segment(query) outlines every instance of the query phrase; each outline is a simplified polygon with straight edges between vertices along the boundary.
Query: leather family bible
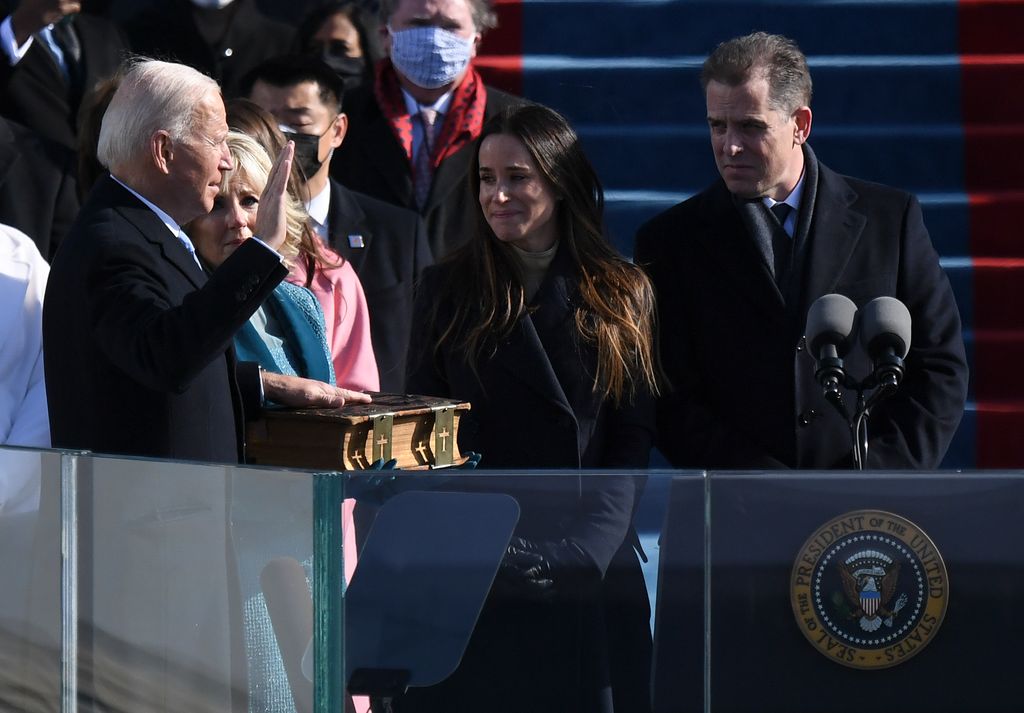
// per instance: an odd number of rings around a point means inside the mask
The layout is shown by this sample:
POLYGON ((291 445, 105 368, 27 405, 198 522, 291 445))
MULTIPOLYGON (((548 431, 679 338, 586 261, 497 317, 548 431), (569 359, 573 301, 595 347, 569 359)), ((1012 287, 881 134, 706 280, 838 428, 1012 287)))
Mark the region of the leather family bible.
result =
POLYGON ((372 393, 373 403, 347 405, 337 409, 266 409, 259 419, 247 423, 246 463, 312 469, 363 470, 376 461, 395 459, 399 469, 423 469, 461 465, 468 459, 459 452, 456 436, 460 418, 470 407, 469 403, 427 396, 372 393))

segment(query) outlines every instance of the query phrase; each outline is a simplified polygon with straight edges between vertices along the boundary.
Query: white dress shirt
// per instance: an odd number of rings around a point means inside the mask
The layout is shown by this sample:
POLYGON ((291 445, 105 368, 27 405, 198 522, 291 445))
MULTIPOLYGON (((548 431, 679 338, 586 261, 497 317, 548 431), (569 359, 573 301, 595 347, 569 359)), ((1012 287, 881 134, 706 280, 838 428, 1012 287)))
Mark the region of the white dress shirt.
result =
POLYGON ((776 201, 766 196, 762 198, 764 204, 769 210, 778 203, 784 203, 792 207, 792 209, 786 219, 782 227, 789 236, 793 237, 795 233, 797 219, 799 211, 806 173, 805 171, 801 176, 797 184, 788 196, 782 201, 776 201))

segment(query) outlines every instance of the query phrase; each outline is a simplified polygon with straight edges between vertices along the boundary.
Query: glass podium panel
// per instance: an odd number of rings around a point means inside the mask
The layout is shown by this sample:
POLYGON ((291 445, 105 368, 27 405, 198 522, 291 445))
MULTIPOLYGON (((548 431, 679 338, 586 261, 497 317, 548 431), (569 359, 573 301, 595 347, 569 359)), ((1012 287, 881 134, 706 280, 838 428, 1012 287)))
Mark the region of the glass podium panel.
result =
POLYGON ((1024 478, 1014 473, 873 473, 709 474, 708 670, 708 711, 856 712, 884 697, 886 708, 921 711, 1009 711, 1019 709, 1017 640, 1024 631, 1015 610, 1024 596, 1024 560, 1020 546, 1024 533, 1024 478))
MULTIPOLYGON (((703 542, 703 477, 689 477, 690 489, 676 489, 672 473, 625 472, 451 471, 351 477, 347 491, 356 498, 356 530, 362 547, 345 603, 346 658, 351 683, 400 712, 484 710, 493 712, 533 710, 549 711, 650 710, 654 612, 662 596, 659 570, 665 566, 664 526, 671 494, 686 504, 675 536, 683 546, 669 553, 696 570, 695 607, 683 613, 698 654, 686 661, 700 682, 703 623, 702 572, 703 542)), ((663 648, 665 661, 678 654, 669 643, 663 648)), ((657 608, 658 616, 671 616, 672 610, 657 608)))
MULTIPOLYGON (((464 700, 486 701, 490 711, 521 710, 530 701, 549 700, 560 710, 594 710, 614 700, 617 709, 650 706, 652 641, 657 618, 673 611, 658 605, 669 499, 681 479, 670 473, 436 471, 432 472, 318 473, 49 452, 16 451, 40 483, 38 500, 30 500, 28 522, 18 521, 13 505, 2 512, 4 575, 2 709, 67 712, 120 711, 367 711, 371 702, 393 704, 395 711, 458 709, 464 700)), ((686 496, 682 540, 688 549, 703 536, 703 476, 689 477, 694 497, 686 496)), ((698 623, 702 616, 698 604, 684 614, 698 623)), ((688 662, 700 680, 700 656, 688 662)), ((686 548, 687 575, 697 571, 686 548)), ((676 654, 663 644, 663 661, 676 654)))
POLYGON ((1015 610, 1023 599, 1024 475, 1013 473, 778 473, 399 471, 322 473, 0 449, 0 709, 23 711, 212 711, 314 713, 392 708, 395 713, 446 710, 687 711, 855 711, 878 695, 898 709, 940 711, 1016 711, 1016 641, 1022 631, 1015 610))
POLYGON ((706 479, 703 473, 681 475, 665 473, 652 476, 651 483, 662 490, 658 498, 663 514, 657 529, 648 535, 658 552, 657 589, 652 601, 655 609, 654 630, 652 697, 653 710, 659 713, 696 712, 704 709, 706 587, 705 582, 706 536, 705 508, 706 504, 706 479))
POLYGON ((61 703, 62 587, 60 551, 61 523, 61 504, 59 500, 40 510, 40 491, 48 488, 59 493, 62 474, 61 455, 56 452, 0 447, 0 710, 9 711, 59 710, 61 703), (36 539, 42 530, 54 534, 56 548, 47 553, 36 539))
MULTIPOLYGON (((316 499, 324 483, 341 482, 339 475, 72 454, 33 454, 44 470, 32 535, 26 538, 3 539, 3 556, 18 558, 31 575, 18 589, 27 591, 28 612, 14 621, 27 643, 14 651, 17 666, 4 667, 4 674, 18 675, 17 686, 0 686, 0 696, 17 696, 15 706, 1 705, 2 710, 82 712, 103 711, 312 711, 314 672, 303 673, 302 656, 312 649, 314 572, 318 558, 331 564, 330 570, 343 584, 342 489, 328 508, 316 499), (315 535, 319 529, 337 536, 335 551, 319 553, 315 535)), ((343 710, 342 692, 319 682, 326 695, 335 695, 335 710, 343 710)), ((15 592, 11 575, 18 568, 5 567, 4 595, 15 592)), ((332 668, 344 667, 339 634, 334 648, 332 668)), ((343 587, 333 587, 339 612, 343 587)), ((0 527, 14 527, 15 519, 4 516, 0 527)), ((5 597, 3 613, 20 611, 8 605, 5 597)))

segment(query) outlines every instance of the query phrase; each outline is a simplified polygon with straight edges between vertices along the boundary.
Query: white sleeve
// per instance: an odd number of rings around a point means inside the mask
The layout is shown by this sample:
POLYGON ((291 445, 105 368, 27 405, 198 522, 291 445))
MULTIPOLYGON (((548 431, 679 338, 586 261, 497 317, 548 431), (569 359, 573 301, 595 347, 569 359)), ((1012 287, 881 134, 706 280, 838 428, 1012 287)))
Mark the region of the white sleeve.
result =
POLYGON ((32 369, 24 398, 16 412, 6 444, 42 448, 50 448, 50 435, 43 365, 43 356, 40 348, 32 369))
POLYGON ((49 268, 33 242, 23 233, 7 226, 0 225, 0 273, 4 278, 0 292, 0 332, 7 335, 0 349, 0 444, 49 448, 50 443, 42 353, 42 305, 49 268))

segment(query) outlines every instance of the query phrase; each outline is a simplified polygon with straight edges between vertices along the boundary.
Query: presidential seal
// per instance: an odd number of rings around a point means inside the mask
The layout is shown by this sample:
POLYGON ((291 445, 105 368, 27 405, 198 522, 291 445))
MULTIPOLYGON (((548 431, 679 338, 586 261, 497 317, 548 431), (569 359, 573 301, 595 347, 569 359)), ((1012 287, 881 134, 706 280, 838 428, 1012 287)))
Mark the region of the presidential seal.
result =
POLYGON ((934 637, 944 618, 948 600, 947 568, 933 542, 918 526, 901 516, 882 511, 862 510, 843 514, 822 526, 804 543, 794 565, 791 578, 791 604, 800 629, 819 652, 837 663, 860 669, 878 669, 898 665, 921 651, 934 637))

